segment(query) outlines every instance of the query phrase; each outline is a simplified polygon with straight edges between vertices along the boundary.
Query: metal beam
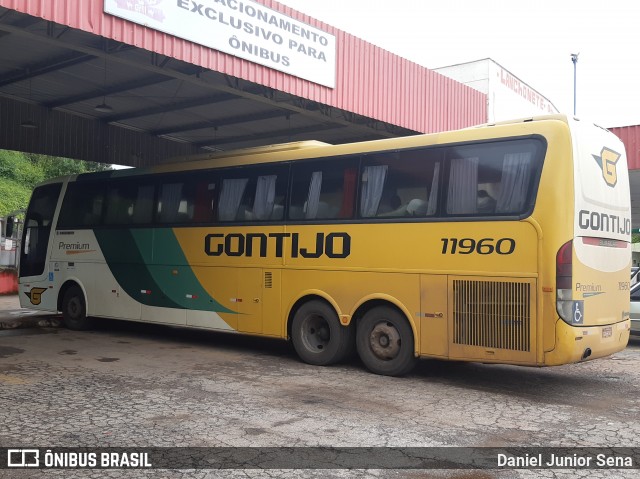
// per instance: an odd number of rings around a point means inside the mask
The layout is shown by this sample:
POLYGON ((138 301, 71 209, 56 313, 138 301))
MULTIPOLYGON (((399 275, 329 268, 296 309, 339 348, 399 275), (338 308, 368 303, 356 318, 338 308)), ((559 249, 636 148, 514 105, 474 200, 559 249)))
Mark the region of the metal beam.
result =
POLYGON ((208 128, 217 128, 229 125, 271 119, 280 117, 284 118, 289 115, 296 114, 283 110, 271 110, 258 113, 253 113, 232 117, 223 118, 214 120, 196 122, 189 124, 182 125, 169 128, 153 130, 148 133, 160 136, 187 131, 191 131, 208 128))
POLYGON ((8 85, 53 72, 65 68, 81 64, 94 59, 95 56, 79 52, 64 55, 52 60, 44 62, 25 68, 19 69, 2 76, 0 79, 0 88, 8 85))
POLYGON ((117 122, 126 120, 136 118, 174 111, 210 104, 214 104, 232 100, 237 100, 239 96, 231 94, 226 93, 220 94, 196 98, 179 102, 175 102, 168 104, 155 106, 139 110, 112 116, 104 118, 103 121, 110 122, 117 122))
POLYGON ((222 138, 212 141, 206 141, 193 143, 194 146, 203 148, 208 147, 216 147, 223 144, 227 144, 244 142, 248 142, 266 139, 270 139, 280 137, 292 137, 297 135, 334 129, 345 128, 345 125, 329 124, 322 124, 320 125, 313 125, 305 127, 266 132, 253 135, 246 135, 222 138))
POLYGON ((55 101, 44 104, 43 106, 53 109, 80 102, 92 99, 132 90, 137 88, 141 88, 173 80, 172 79, 166 78, 160 79, 155 75, 144 78, 111 85, 107 88, 100 88, 59 99, 55 101))

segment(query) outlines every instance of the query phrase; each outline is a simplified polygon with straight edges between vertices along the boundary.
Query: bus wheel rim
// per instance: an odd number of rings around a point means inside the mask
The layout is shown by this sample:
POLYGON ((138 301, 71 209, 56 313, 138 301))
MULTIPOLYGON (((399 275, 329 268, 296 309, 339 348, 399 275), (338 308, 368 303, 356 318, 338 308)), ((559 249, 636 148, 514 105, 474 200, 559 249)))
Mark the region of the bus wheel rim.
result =
POLYGON ((74 297, 69 302, 68 306, 68 310, 70 315, 73 319, 77 319, 79 317, 81 310, 81 305, 79 299, 74 297))
POLYGON ((330 328, 328 323, 325 318, 319 315, 309 315, 304 321, 302 329, 302 339, 307 349, 314 352, 321 352, 326 349, 330 341, 330 328))
POLYGON ((392 323, 385 321, 375 325, 371 332, 369 337, 370 349, 377 358, 384 360, 391 360, 397 357, 401 349, 401 338, 397 329, 392 323))

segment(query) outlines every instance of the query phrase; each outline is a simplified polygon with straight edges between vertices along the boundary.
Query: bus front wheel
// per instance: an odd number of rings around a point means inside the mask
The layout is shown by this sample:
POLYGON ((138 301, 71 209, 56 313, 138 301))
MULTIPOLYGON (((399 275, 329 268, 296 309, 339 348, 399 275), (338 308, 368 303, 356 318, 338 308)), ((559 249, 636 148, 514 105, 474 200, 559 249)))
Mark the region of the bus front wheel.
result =
POLYGON ((399 376, 406 374, 415 366, 416 360, 414 353, 414 340, 412 330, 406 319, 400 312, 393 308, 384 306, 374 308, 367 312, 357 325, 356 343, 359 356, 367 368, 374 373, 382 375, 399 376))
POLYGON ((62 304, 62 308, 63 322, 68 329, 80 331, 90 329, 92 325, 92 321, 86 315, 86 305, 83 292, 79 286, 72 286, 64 293, 62 304))
POLYGON ((294 348, 301 359, 308 364, 327 366, 339 362, 353 349, 353 326, 342 326, 335 311, 325 302, 314 300, 303 304, 295 313, 292 324, 291 335, 294 348))

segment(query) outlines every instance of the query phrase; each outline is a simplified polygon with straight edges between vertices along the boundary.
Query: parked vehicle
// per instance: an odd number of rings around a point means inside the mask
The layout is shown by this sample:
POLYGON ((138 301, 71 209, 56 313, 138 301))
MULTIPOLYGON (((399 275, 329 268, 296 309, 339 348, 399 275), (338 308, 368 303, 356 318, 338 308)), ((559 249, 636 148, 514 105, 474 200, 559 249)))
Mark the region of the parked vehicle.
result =
POLYGON ((635 335, 640 335, 640 282, 636 282, 631 288, 631 294, 630 292, 631 300, 630 314, 631 322, 631 333, 635 335))

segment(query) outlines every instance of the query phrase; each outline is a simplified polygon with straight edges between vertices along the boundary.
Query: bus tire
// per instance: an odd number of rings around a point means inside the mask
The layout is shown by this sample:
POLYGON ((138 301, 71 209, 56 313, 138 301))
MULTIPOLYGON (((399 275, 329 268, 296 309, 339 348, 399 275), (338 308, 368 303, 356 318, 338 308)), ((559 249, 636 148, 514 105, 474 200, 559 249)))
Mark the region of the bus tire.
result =
POLYGON ((408 373, 415 366, 416 360, 414 353, 414 339, 412 330, 406 318, 396 309, 388 306, 379 306, 368 311, 357 324, 356 344, 359 357, 370 371, 376 374, 391 376, 401 376, 408 373))
POLYGON ((334 364, 344 359, 353 348, 354 338, 354 329, 350 326, 342 326, 334 309, 323 301, 313 300, 302 305, 296 312, 292 322, 291 335, 294 348, 301 360, 309 364, 324 366, 334 364))
POLYGON ((86 303, 82 289, 79 286, 75 285, 65 291, 62 303, 62 313, 64 325, 69 329, 78 331, 87 330, 91 328, 93 324, 92 320, 86 316, 86 303))

